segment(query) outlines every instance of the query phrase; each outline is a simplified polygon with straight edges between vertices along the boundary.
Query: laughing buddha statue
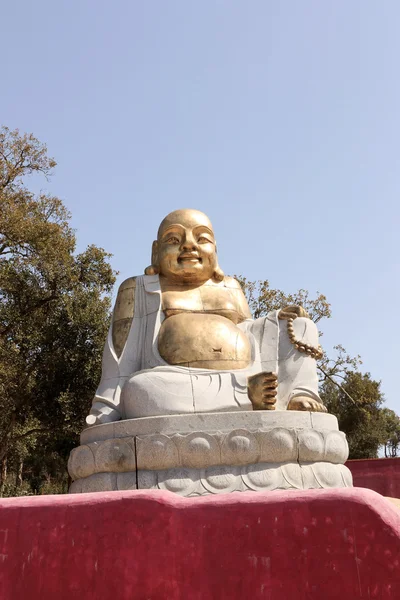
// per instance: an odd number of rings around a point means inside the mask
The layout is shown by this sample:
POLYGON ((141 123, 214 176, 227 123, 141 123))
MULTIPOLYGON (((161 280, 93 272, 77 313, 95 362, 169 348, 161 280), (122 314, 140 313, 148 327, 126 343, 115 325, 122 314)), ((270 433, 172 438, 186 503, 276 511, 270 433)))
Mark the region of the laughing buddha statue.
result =
POLYGON ((145 270, 145 275, 129 278, 120 286, 104 351, 102 377, 86 421, 89 426, 125 419, 163 415, 248 410, 287 410, 327 412, 319 397, 316 361, 321 355, 317 328, 301 306, 289 306, 254 320, 239 283, 231 277, 225 276, 218 264, 215 238, 211 222, 204 213, 190 208, 171 212, 162 222, 152 248, 152 265, 145 270))

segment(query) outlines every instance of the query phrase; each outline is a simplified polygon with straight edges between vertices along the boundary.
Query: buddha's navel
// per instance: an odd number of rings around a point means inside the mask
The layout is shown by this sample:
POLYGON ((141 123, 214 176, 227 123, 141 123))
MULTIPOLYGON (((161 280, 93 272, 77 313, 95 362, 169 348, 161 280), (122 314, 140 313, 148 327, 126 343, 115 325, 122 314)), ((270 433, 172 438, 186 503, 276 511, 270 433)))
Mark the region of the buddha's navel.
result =
POLYGON ((230 370, 246 368, 251 362, 251 348, 247 336, 230 320, 223 316, 207 313, 194 313, 182 312, 164 320, 160 329, 158 341, 158 348, 161 356, 168 364, 215 370, 230 370))

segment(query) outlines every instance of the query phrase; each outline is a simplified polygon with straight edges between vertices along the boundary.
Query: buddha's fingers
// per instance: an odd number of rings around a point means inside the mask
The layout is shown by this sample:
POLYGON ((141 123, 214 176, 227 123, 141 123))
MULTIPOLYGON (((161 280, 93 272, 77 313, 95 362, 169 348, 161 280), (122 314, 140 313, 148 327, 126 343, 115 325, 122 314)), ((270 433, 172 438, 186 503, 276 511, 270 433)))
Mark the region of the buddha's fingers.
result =
POLYGON ((304 317, 309 318, 309 314, 307 312, 302 306, 298 305, 291 305, 281 309, 278 315, 278 319, 295 319, 298 317, 304 317))
POLYGON ((277 380, 277 375, 276 373, 268 372, 264 372, 266 373, 262 373, 264 380, 269 381, 277 380))
POLYGON ((256 382, 263 381, 272 381, 277 380, 277 374, 272 372, 260 372, 255 374, 248 377, 249 382, 253 382, 258 381, 256 382))
POLYGON ((276 395, 278 386, 278 383, 275 381, 271 381, 269 382, 264 382, 261 386, 261 393, 265 394, 264 393, 276 395))
POLYGON ((248 394, 253 406, 253 410, 275 410, 276 399, 278 382, 276 373, 270 372, 261 372, 249 377, 248 380, 248 394))
POLYGON ((269 406, 277 404, 276 403, 276 399, 269 398, 265 398, 262 400, 262 404, 269 406))
POLYGON ((263 390, 262 394, 263 398, 268 398, 273 397, 271 398, 276 398, 277 393, 275 389, 270 389, 272 390, 263 390))
POLYGON ((262 385, 262 390, 274 390, 275 392, 277 391, 278 383, 277 381, 271 381, 269 382, 264 382, 262 385))
POLYGON ((253 410, 275 410, 275 403, 264 402, 264 401, 258 404, 253 404, 253 410))

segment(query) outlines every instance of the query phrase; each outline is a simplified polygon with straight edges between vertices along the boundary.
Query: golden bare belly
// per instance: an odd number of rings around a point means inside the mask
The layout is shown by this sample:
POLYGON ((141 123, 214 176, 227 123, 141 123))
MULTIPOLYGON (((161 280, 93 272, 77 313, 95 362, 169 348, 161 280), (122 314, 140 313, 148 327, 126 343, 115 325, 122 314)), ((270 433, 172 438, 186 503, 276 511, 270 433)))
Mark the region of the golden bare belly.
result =
POLYGON ((161 356, 168 364, 215 370, 222 370, 241 369, 247 367, 251 360, 251 348, 247 336, 230 320, 220 315, 201 313, 179 313, 168 318, 162 323, 159 334, 158 347, 161 356))

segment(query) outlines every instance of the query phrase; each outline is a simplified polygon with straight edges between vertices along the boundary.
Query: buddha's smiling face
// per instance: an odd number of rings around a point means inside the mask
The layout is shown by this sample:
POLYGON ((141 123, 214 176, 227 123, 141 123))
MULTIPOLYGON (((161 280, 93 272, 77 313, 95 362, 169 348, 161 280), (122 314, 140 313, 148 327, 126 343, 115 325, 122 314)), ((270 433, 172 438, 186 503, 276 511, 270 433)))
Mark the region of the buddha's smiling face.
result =
POLYGON ((173 212, 164 219, 159 228, 157 244, 158 263, 160 275, 171 281, 178 283, 202 283, 212 278, 217 265, 216 248, 214 235, 211 224, 207 216, 199 211, 188 209, 184 209, 173 212))

